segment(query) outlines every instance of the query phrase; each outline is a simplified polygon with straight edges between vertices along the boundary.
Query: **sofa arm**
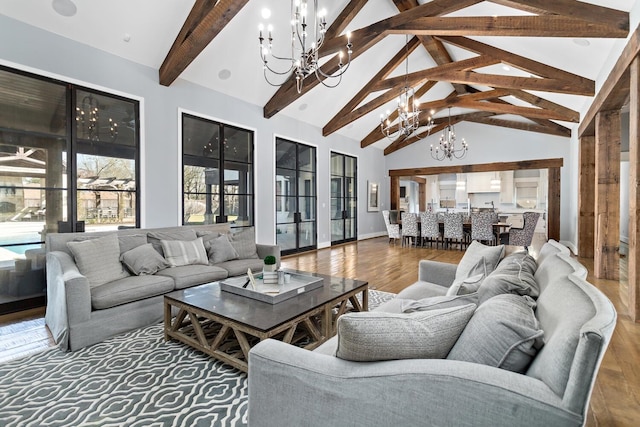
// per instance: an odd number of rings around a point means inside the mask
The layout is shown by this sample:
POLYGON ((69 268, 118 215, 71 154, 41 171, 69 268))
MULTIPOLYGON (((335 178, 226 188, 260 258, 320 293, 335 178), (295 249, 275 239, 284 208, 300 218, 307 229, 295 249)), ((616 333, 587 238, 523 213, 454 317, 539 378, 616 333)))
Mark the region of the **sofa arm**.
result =
POLYGON ((69 326, 89 320, 91 316, 91 297, 88 279, 80 273, 73 259, 69 254, 59 251, 53 251, 46 254, 47 300, 45 319, 47 325, 51 331, 53 337, 63 350, 68 350, 69 326))
POLYGON ((429 260, 420 260, 419 265, 418 280, 437 284, 446 287, 450 287, 454 280, 457 268, 457 264, 453 264, 429 260))
POLYGON ((276 257, 277 262, 276 264, 277 268, 280 268, 280 261, 281 263, 280 254, 281 250, 279 245, 256 244, 256 246, 258 257, 264 260, 265 256, 272 255, 276 257))
POLYGON ((274 340, 265 340, 252 348, 249 358, 248 414, 250 427, 275 426, 316 426, 361 425, 371 426, 410 425, 465 426, 579 426, 582 422, 582 416, 563 409, 561 398, 556 395, 541 381, 524 375, 487 366, 458 361, 425 359, 376 362, 352 362, 306 350, 274 340))

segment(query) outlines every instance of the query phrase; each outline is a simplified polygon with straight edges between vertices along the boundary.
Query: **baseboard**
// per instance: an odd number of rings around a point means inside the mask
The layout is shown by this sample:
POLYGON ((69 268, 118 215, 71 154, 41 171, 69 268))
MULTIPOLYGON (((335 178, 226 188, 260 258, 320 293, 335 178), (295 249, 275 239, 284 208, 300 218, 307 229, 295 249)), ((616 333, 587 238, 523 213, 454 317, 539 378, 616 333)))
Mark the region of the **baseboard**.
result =
POLYGON ((358 240, 364 240, 373 238, 382 237, 387 235, 387 232, 385 231, 380 231, 382 232, 378 232, 363 234, 359 234, 358 236, 358 240))

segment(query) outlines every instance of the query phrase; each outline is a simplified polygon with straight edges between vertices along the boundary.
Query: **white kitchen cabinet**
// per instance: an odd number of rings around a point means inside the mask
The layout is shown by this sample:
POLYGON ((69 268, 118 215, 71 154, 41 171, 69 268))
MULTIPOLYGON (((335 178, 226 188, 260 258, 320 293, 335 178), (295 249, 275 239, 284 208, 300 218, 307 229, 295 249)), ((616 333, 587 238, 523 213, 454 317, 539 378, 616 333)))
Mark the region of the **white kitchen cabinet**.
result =
POLYGON ((501 182, 500 193, 500 197, 499 199, 501 204, 514 204, 514 175, 513 171, 504 171, 499 174, 501 182))

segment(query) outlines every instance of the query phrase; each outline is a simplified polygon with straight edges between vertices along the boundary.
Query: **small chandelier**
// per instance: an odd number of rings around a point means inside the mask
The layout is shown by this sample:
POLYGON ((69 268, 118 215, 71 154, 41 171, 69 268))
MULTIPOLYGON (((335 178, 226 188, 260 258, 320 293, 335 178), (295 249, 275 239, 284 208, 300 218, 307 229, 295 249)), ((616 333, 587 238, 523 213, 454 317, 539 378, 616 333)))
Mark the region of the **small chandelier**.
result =
MULTIPOLYGON (((76 106, 76 121, 78 124, 79 137, 99 142, 101 137, 99 124, 100 106, 97 99, 90 94, 82 98, 81 107, 76 106)), ((112 142, 116 140, 118 136, 118 125, 112 118, 108 118, 109 133, 110 139, 112 142)))
MULTIPOLYGON (((318 1, 314 0, 310 2, 306 0, 291 0, 291 38, 290 55, 286 57, 278 57, 272 52, 273 40, 272 34, 273 28, 271 24, 267 25, 266 30, 268 34, 266 41, 262 34, 266 27, 262 24, 259 25, 259 33, 260 55, 262 60, 265 80, 272 86, 281 86, 286 80, 279 83, 272 82, 269 77, 269 72, 278 76, 285 76, 293 72, 296 78, 297 93, 301 93, 305 77, 313 74, 326 87, 336 87, 341 81, 341 77, 348 68, 350 64, 352 52, 352 44, 350 40, 350 33, 347 33, 347 63, 343 63, 344 52, 339 51, 339 70, 333 74, 326 74, 321 70, 319 62, 319 51, 324 42, 326 30, 326 13, 324 9, 318 11, 318 1), (268 62, 270 57, 289 64, 287 69, 280 71, 273 69, 268 62), (332 85, 325 82, 325 78, 338 78, 337 82, 332 85), (310 18, 308 3, 312 3, 313 14, 310 18)), ((262 10, 263 19, 268 19, 272 13, 266 8, 262 10)))
POLYGON ((454 126, 451 123, 450 107, 449 109, 449 122, 442 132, 438 145, 434 148, 433 143, 430 147, 431 155, 436 160, 441 161, 447 158, 453 161, 453 158, 460 159, 464 157, 468 150, 468 145, 463 137, 461 140, 461 146, 456 149, 456 138, 454 126))
MULTIPOLYGON (((380 119, 380 128, 383 135, 392 140, 399 138, 407 138, 416 132, 420 126, 419 119, 420 111, 419 107, 420 103, 413 88, 409 86, 408 81, 409 68, 408 49, 408 34, 405 38, 406 42, 405 44, 407 52, 405 70, 405 83, 397 100, 397 123, 390 120, 391 111, 387 110, 385 114, 381 114, 380 119)), ((429 133, 433 126, 433 122, 430 117, 426 126, 429 133)))

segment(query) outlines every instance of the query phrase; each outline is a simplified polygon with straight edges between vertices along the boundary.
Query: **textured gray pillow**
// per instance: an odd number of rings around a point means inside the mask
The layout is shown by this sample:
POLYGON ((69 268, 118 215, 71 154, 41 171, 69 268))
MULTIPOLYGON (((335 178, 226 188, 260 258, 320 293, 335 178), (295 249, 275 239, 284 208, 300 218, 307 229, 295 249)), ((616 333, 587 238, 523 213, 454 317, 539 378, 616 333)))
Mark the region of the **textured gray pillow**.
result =
POLYGON ((346 360, 365 361, 426 358, 445 358, 476 309, 476 304, 468 304, 463 306, 411 313, 360 312, 343 314, 338 320, 338 341, 336 356, 346 360))
POLYGON ((477 291, 479 296, 478 304, 480 305, 494 296, 507 293, 521 295, 525 295, 537 298, 539 294, 539 286, 534 276, 536 268, 535 260, 530 256, 526 254, 516 254, 505 258, 491 274, 484 279, 477 291))
POLYGON ((471 275, 471 271, 475 269, 479 261, 484 257, 485 267, 485 274, 490 274, 496 267, 496 266, 504 254, 504 245, 494 246, 487 246, 474 240, 467 249, 456 269, 455 279, 458 280, 463 279, 471 275))
POLYGON ((419 300, 400 299, 396 298, 400 303, 400 308, 402 312, 407 313, 419 311, 431 310, 454 307, 470 304, 477 304, 478 301, 478 297, 477 293, 472 293, 468 294, 450 296, 449 295, 424 298, 419 300))
POLYGON ((120 254, 124 253, 139 246, 147 244, 147 234, 133 234, 131 235, 118 235, 118 238, 120 250, 120 254))
POLYGON ((164 257, 170 265, 172 267, 200 264, 201 265, 208 265, 209 261, 207 255, 203 242, 202 237, 189 241, 171 240, 161 240, 164 257))
POLYGON ((152 244, 154 249, 161 255, 165 256, 164 255, 162 247, 161 240, 177 240, 186 241, 195 240, 197 236, 194 230, 189 228, 178 228, 178 229, 163 231, 148 231, 147 236, 148 243, 152 244))
POLYGON ((67 246, 73 255, 76 263, 81 274, 87 278, 91 287, 93 287, 129 276, 128 272, 125 270, 119 260, 120 254, 120 249, 118 239, 116 234, 110 234, 103 237, 88 240, 67 242, 67 246))
POLYGON ((543 344, 543 333, 534 314, 535 303, 531 298, 508 294, 497 296, 480 305, 448 355, 447 359, 464 361, 492 366, 520 373, 524 373, 538 350, 543 344))
POLYGON ((149 243, 136 247, 122 254, 120 259, 133 274, 138 275, 151 275, 170 266, 170 265, 149 243))
POLYGON ((238 254, 238 258, 243 259, 258 259, 255 237, 255 231, 253 227, 250 227, 242 231, 232 234, 228 236, 231 244, 238 254))
POLYGON ((238 254, 231 244, 227 236, 223 234, 214 239, 209 241, 209 247, 207 251, 210 263, 214 264, 231 260, 238 259, 238 254))

